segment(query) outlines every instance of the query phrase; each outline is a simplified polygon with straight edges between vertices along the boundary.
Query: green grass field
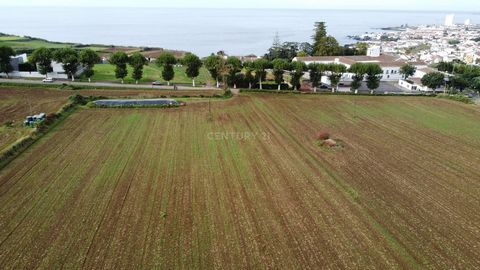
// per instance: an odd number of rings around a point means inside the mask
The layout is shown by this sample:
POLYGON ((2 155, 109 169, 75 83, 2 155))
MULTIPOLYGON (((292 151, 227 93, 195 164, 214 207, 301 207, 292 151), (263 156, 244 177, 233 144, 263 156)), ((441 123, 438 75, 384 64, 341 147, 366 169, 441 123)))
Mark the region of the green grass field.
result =
POLYGON ((39 39, 33 39, 14 36, 0 36, 0 46, 8 46, 13 48, 16 50, 33 50, 41 47, 54 48, 73 47, 73 44, 63 43, 54 43, 39 39))
MULTIPOLYGON (((117 82, 121 80, 115 78, 114 66, 109 64, 99 64, 94 67, 95 74, 92 78, 93 81, 113 81, 117 82)), ((150 83, 154 81, 160 81, 164 82, 161 76, 162 68, 158 67, 153 63, 148 64, 150 65, 144 67, 144 78, 139 82, 144 83, 150 83)), ((191 79, 186 76, 185 71, 185 67, 175 67, 175 76, 172 83, 181 84, 190 84, 192 83, 191 79)), ((199 77, 195 80, 197 84, 204 84, 212 81, 208 72, 205 68, 201 68, 199 77)), ((129 65, 128 69, 129 73, 125 80, 126 83, 136 83, 131 77, 132 69, 129 65)), ((85 77, 80 80, 87 80, 85 77)))
POLYGON ((442 99, 418 97, 323 96, 278 94, 241 94, 226 101, 196 103, 169 110, 147 109, 80 109, 59 125, 0 172, 0 264, 3 269, 343 269, 475 269, 480 263, 480 214, 480 151, 480 107, 442 99), (329 148, 319 146, 316 139, 318 131, 328 131, 343 147, 329 148))

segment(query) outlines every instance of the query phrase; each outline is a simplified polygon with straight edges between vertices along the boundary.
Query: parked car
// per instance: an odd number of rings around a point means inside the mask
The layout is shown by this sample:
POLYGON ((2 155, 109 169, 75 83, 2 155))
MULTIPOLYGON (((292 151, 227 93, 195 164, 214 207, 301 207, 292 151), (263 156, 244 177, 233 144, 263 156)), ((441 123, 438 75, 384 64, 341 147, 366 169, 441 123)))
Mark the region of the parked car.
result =
POLYGON ((41 81, 44 83, 53 83, 54 81, 54 79, 52 78, 46 78, 41 81))
POLYGON ((163 85, 163 83, 159 81, 155 81, 151 83, 153 84, 151 85, 158 86, 163 85))

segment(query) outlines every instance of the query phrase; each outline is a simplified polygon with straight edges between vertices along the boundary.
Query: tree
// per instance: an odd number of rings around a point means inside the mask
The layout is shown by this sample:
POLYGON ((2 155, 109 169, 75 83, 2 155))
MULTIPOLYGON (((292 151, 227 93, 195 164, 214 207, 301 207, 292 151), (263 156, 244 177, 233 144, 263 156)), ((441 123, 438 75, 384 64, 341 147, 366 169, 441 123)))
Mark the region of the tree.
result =
POLYGON ((365 75, 367 71, 366 65, 363 63, 357 62, 359 63, 355 63, 349 68, 348 72, 354 74, 352 78, 353 80, 351 84, 351 90, 356 94, 358 93, 358 89, 362 86, 362 83, 365 77, 365 75))
POLYGON ((304 62, 296 61, 291 63, 291 83, 293 86, 295 91, 299 89, 301 86, 301 80, 307 68, 306 64, 304 62))
POLYGON ((367 43, 363 42, 358 42, 355 46, 356 51, 355 54, 356 55, 366 55, 367 53, 367 52, 369 45, 367 43))
POLYGON ((182 62, 186 67, 186 74, 191 80, 192 78, 192 86, 195 87, 195 78, 199 76, 200 70, 203 64, 199 57, 194 54, 190 53, 188 53, 183 57, 182 62))
POLYGON ((97 53, 94 51, 90 49, 86 49, 79 52, 79 62, 85 67, 84 74, 88 79, 90 83, 91 82, 91 78, 94 74, 94 70, 93 69, 94 65, 101 61, 101 60, 97 53))
POLYGON ((284 42, 283 44, 277 45, 273 45, 265 55, 264 58, 270 61, 271 61, 278 58, 285 59, 289 61, 296 57, 301 50, 300 48, 302 45, 302 48, 308 50, 308 46, 307 45, 303 43, 293 42, 284 42))
POLYGON ((370 90, 372 95, 373 94, 375 89, 379 88, 380 84, 381 77, 383 76, 383 71, 381 67, 377 64, 366 64, 366 74, 367 86, 370 90))
POLYGON ((237 87, 238 80, 240 77, 236 75, 241 71, 242 67, 242 63, 240 59, 236 57, 228 57, 227 62, 226 60, 227 78, 229 84, 233 85, 234 89, 238 88, 237 87))
POLYGON ((315 22, 315 27, 314 32, 315 32, 312 38, 314 42, 313 45, 314 54, 316 53, 317 49, 320 45, 322 41, 323 38, 327 37, 326 24, 325 22, 315 22))
POLYGON ((445 76, 443 73, 439 72, 432 72, 423 76, 422 80, 421 78, 421 83, 434 91, 438 88, 445 84, 445 76))
POLYGON ((45 75, 46 78, 48 73, 52 71, 51 61, 52 63, 52 51, 49 49, 42 47, 33 51, 29 58, 29 62, 30 62, 38 66, 38 70, 40 74, 45 75))
POLYGON ((309 70, 310 80, 314 89, 314 92, 317 92, 317 89, 320 85, 322 76, 326 69, 326 65, 325 64, 311 63, 308 67, 309 70))
POLYGON ((248 83, 249 85, 249 89, 252 89, 252 86, 253 84, 256 80, 254 75, 253 74, 254 70, 255 72, 254 62, 250 61, 244 63, 245 75, 245 79, 248 83))
POLYGON ((67 75, 67 76, 70 75, 71 80, 74 81, 75 77, 76 72, 77 73, 79 65, 79 56, 77 51, 71 48, 62 48, 55 51, 54 51, 53 55, 53 59, 59 63, 61 63, 63 68, 67 75))
POLYGON ((109 62, 115 66, 115 76, 117 79, 121 79, 121 83, 123 84, 124 82, 124 78, 128 75, 128 71, 127 66, 129 59, 128 55, 124 52, 120 51, 117 51, 110 56, 109 62))
POLYGON ((444 61, 437 63, 437 68, 439 71, 446 72, 450 74, 452 74, 454 70, 454 63, 452 62, 442 62, 444 61))
POLYGON ((206 68, 209 72, 212 78, 216 80, 216 86, 218 89, 219 85, 219 70, 222 63, 224 61, 222 57, 217 55, 213 54, 204 59, 204 64, 206 68))
POLYGON ((402 66, 401 66, 400 70, 400 74, 402 74, 404 79, 407 80, 407 79, 415 74, 417 69, 416 67, 408 63, 402 66))
POLYGON ((255 64, 253 64, 255 72, 255 75, 259 83, 259 89, 263 89, 262 81, 265 79, 266 75, 266 69, 267 69, 269 65, 269 61, 265 59, 261 58, 263 59, 258 59, 253 62, 255 64))
POLYGON ((10 62, 11 62, 11 57, 15 55, 15 51, 10 47, 4 46, 0 46, 0 73, 5 73, 8 79, 9 77, 9 73, 13 71, 13 68, 10 62))
POLYGON ((177 60, 174 56, 174 55, 168 52, 165 52, 161 54, 157 60, 157 64, 158 66, 163 68, 162 73, 162 78, 166 81, 168 85, 170 85, 170 81, 174 78, 175 74, 174 70, 174 66, 177 62, 177 60))
POLYGON ((129 64, 133 67, 132 78, 135 79, 137 85, 138 81, 142 79, 143 75, 143 69, 144 67, 148 62, 144 56, 140 53, 136 52, 130 56, 129 59, 129 64))
POLYGON ((346 71, 347 69, 345 65, 341 64, 337 64, 333 63, 335 64, 328 64, 326 68, 328 72, 328 77, 331 83, 332 89, 332 93, 333 93, 338 89, 338 85, 343 75, 346 71))
POLYGON ((333 37, 332 36, 328 36, 323 38, 319 41, 319 43, 315 49, 315 55, 320 56, 332 56, 341 54, 342 50, 342 49, 339 45, 338 41, 333 37))
POLYGON ((480 77, 477 77, 473 79, 471 84, 471 88, 475 90, 480 91, 480 77))
POLYGON ((463 76, 459 75, 455 75, 457 76, 450 77, 449 80, 450 86, 454 89, 461 91, 465 90, 470 84, 469 80, 463 76))
POLYGON ((288 68, 289 64, 287 60, 278 58, 272 61, 273 69, 273 73, 275 82, 278 86, 278 91, 282 90, 281 89, 281 85, 284 81, 283 75, 288 68))

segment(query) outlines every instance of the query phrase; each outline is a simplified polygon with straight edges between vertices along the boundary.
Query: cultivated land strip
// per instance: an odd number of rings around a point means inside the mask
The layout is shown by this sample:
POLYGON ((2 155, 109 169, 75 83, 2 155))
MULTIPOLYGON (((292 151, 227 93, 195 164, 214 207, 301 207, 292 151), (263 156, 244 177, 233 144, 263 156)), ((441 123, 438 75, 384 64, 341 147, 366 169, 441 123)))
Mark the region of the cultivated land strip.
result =
POLYGON ((234 99, 211 103, 212 115, 206 103, 200 103, 169 110, 145 109, 80 109, 0 172, 0 264, 6 269, 36 268, 99 269, 179 268, 258 269, 270 268, 293 269, 349 269, 370 268, 383 269, 414 268, 429 269, 474 268, 479 265, 480 221, 480 173, 477 168, 480 160, 479 109, 475 107, 446 100, 412 97, 372 97, 242 94, 234 99), (332 150, 317 146, 315 134, 325 129, 346 145, 343 149, 332 150))

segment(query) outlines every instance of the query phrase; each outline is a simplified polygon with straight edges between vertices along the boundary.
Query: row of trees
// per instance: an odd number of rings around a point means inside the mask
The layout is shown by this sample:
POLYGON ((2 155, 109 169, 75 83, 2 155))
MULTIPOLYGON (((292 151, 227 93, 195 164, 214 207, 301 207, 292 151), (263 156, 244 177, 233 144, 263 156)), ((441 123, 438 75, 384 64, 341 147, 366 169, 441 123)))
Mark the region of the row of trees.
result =
POLYGON ((274 79, 279 91, 285 82, 286 74, 290 79, 290 83, 294 90, 298 90, 301 85, 302 77, 308 72, 314 92, 322 85, 322 77, 327 77, 330 81, 333 92, 337 91, 341 79, 345 73, 354 73, 353 82, 351 86, 352 91, 357 92, 361 86, 363 81, 367 81, 367 86, 372 92, 379 87, 383 71, 379 65, 368 63, 357 63, 353 65, 348 69, 345 65, 333 63, 329 64, 312 63, 307 66, 305 63, 297 61, 291 62, 282 58, 278 58, 271 61, 262 58, 257 60, 243 63, 236 57, 230 57, 225 61, 223 57, 216 55, 211 55, 205 59, 205 66, 213 78, 217 81, 217 86, 222 81, 235 88, 239 82, 246 81, 250 90, 257 81, 259 89, 263 89, 262 82, 266 80, 267 70, 271 70, 274 79))
POLYGON ((467 89, 478 91, 480 90, 480 66, 468 65, 460 61, 454 61, 452 62, 441 62, 436 65, 438 70, 448 74, 448 78, 446 82, 447 87, 452 91, 458 91, 462 92, 467 89))
MULTIPOLYGON (((169 86, 175 75, 175 71, 174 68, 176 64, 183 64, 186 68, 186 75, 192 80, 192 84, 195 88, 195 79, 199 76, 201 66, 202 68, 203 63, 199 57, 191 53, 187 53, 182 59, 177 59, 173 54, 166 52, 159 56, 155 64, 163 69, 161 75, 163 80, 167 81, 169 86)), ((136 83, 143 78, 143 67, 149 63, 141 53, 137 52, 129 56, 124 52, 116 52, 111 55, 109 62, 115 66, 115 77, 122 80, 122 84, 124 79, 128 74, 128 70, 127 65, 130 65, 133 69, 132 74, 132 78, 136 80, 136 83)))

